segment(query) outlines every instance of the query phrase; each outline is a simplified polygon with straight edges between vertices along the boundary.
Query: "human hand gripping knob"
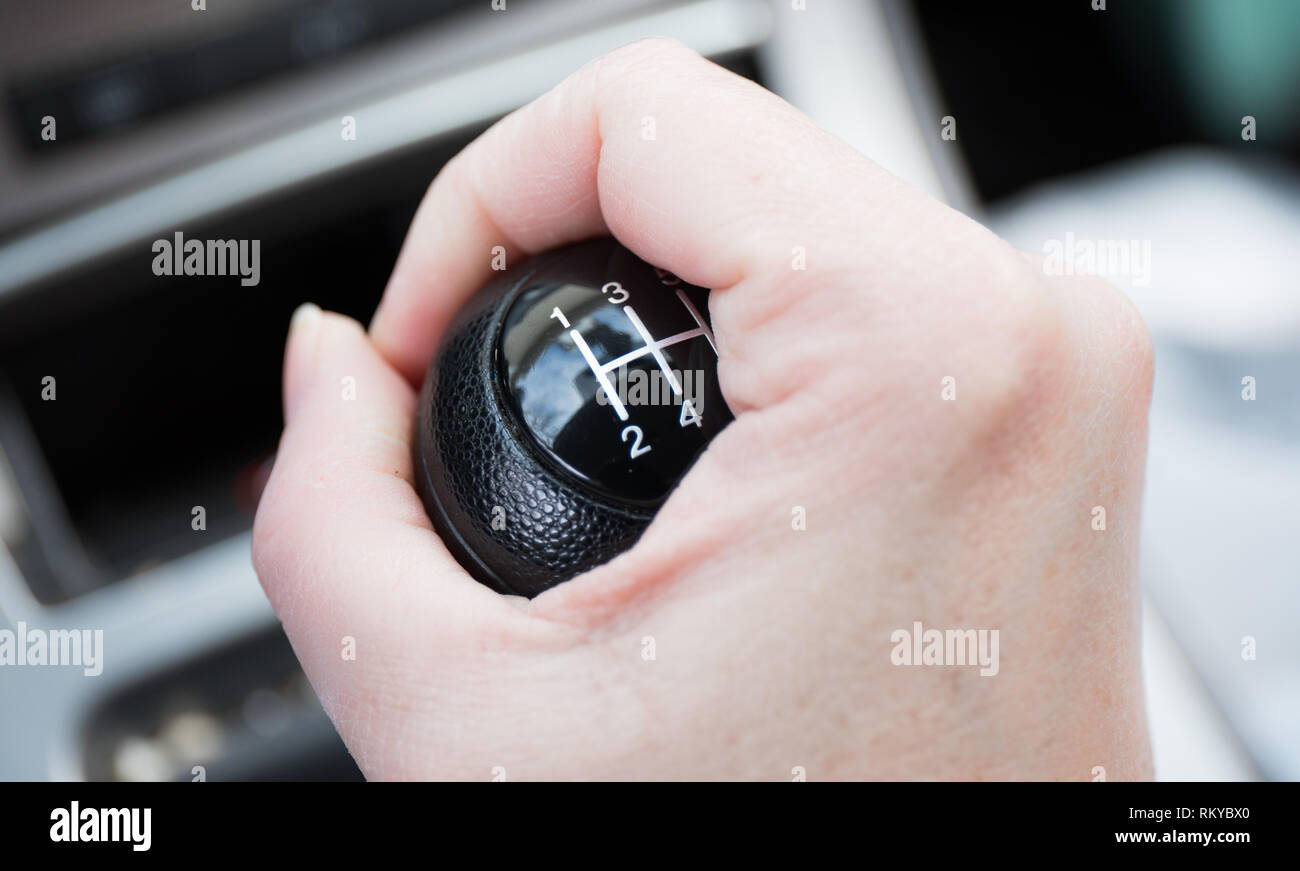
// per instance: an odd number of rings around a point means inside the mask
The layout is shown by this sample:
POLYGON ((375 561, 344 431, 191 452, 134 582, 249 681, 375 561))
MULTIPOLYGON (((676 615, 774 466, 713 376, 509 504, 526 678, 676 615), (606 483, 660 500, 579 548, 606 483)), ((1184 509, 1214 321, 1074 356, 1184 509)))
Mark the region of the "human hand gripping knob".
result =
POLYGON ((1111 780, 1152 775, 1139 665, 1138 523, 1153 361, 1146 330, 1128 301, 1097 279, 1052 277, 973 221, 911 189, 768 92, 665 40, 642 40, 605 55, 487 131, 439 172, 419 209, 369 332, 349 319, 305 306, 291 323, 284 372, 286 430, 254 524, 255 568, 309 678, 362 771, 371 779, 735 778, 789 780, 797 770, 810 779, 1090 779, 1099 765, 1111 780), (568 243, 610 234, 646 261, 707 289, 722 393, 734 416, 675 488, 637 543, 618 557, 530 599, 501 595, 471 578, 436 535, 415 489, 411 447, 419 386, 446 327, 473 292, 491 278, 494 246, 512 262, 568 243), (898 664, 916 632, 997 629, 996 667, 898 664), (343 378, 354 378, 355 399, 340 398, 343 378), (1106 510, 1106 529, 1094 529, 1095 506, 1106 510), (642 138, 645 117, 655 118, 656 137, 642 138))

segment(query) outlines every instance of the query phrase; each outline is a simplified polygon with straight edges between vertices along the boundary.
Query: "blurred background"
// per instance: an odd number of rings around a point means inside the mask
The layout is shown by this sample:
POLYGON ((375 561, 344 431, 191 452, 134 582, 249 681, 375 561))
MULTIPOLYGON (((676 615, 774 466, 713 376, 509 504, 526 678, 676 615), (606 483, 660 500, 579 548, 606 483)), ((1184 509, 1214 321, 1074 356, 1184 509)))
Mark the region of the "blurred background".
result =
POLYGON ((248 554, 252 513, 280 430, 279 365, 289 313, 307 299, 366 320, 374 309, 416 203, 441 165, 486 126, 601 53, 644 35, 670 35, 777 92, 893 172, 988 224, 1019 246, 1077 266, 1087 250, 1111 252, 1096 264, 1138 302, 1156 340, 1157 368, 1143 534, 1144 659, 1158 776, 1167 779, 1300 779, 1300 754, 1300 412, 1300 6, 1290 0, 1178 0, 966 3, 934 0, 510 0, 498 11, 490 0, 211 0, 202 12, 181 1, 11 0, 0 9, 0 628, 102 628, 106 661, 98 678, 64 667, 0 667, 0 779, 191 780, 200 764, 207 779, 351 779, 361 777, 307 685, 253 575, 248 554), (261 239, 261 283, 247 288, 231 277, 155 277, 151 243, 179 231, 191 239, 261 239), (193 507, 204 506, 207 529, 192 529, 193 507), (55 378, 57 399, 42 399, 45 378, 55 378), (341 136, 345 116, 355 121, 355 139, 341 136))

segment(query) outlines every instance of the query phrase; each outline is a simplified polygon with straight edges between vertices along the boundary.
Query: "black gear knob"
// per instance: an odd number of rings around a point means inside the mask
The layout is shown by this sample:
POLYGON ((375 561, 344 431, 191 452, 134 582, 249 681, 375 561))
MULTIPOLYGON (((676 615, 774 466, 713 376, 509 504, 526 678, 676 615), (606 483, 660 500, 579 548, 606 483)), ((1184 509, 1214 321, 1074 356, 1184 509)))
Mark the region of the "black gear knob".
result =
POLYGON ((531 597, 613 557, 634 544, 660 505, 717 432, 733 418, 718 388, 716 348, 707 313, 707 292, 645 263, 608 237, 553 250, 511 267, 475 294, 450 325, 428 371, 421 396, 414 452, 417 486, 427 512, 447 547, 475 578, 501 592, 531 597))

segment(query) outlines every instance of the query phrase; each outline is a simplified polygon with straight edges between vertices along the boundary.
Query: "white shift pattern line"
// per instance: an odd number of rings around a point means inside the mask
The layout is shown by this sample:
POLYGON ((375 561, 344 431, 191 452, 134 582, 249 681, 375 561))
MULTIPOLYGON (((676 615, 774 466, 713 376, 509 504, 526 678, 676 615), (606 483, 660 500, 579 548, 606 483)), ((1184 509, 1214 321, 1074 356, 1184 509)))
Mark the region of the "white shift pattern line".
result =
POLYGON ((682 395, 682 388, 662 352, 661 346, 657 344, 631 306, 627 305, 622 309, 645 342, 648 350, 652 355, 667 379, 676 395, 682 395))
POLYGON ((676 294, 680 300, 685 306, 696 322, 700 330, 706 337, 716 356, 718 352, 714 337, 711 331, 692 302, 684 292, 679 289, 676 294))
MULTIPOLYGON (((607 372, 618 368, 627 363, 651 352, 651 346, 646 346, 625 354, 601 366, 601 370, 607 372)), ((666 347, 691 338, 705 334, 703 330, 697 328, 673 335, 665 339, 654 342, 654 346, 658 348, 666 347)))
POLYGON ((605 373, 582 336, 577 329, 570 329, 570 335, 582 354, 587 363, 595 374, 610 403, 614 408, 620 420, 628 421, 628 413, 605 373))
POLYGON ((677 295, 697 324, 696 328, 678 333, 661 340, 655 340, 631 306, 623 306, 623 311, 646 344, 603 365, 598 362, 582 335, 576 328, 570 329, 569 334, 595 376, 620 420, 626 422, 629 418, 626 407, 620 399, 608 377, 608 373, 632 361, 648 354, 652 355, 669 382, 676 395, 683 395, 682 387, 662 352, 663 348, 703 335, 717 355, 717 349, 713 334, 694 305, 683 291, 679 289, 677 295))

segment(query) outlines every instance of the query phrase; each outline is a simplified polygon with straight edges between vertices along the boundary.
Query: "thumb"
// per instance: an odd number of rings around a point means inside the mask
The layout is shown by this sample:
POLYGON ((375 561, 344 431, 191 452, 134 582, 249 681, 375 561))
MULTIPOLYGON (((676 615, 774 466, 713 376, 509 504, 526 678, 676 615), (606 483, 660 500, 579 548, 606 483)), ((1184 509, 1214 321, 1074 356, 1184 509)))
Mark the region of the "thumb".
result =
POLYGON ((356 321, 307 305, 294 314, 286 354, 284 380, 286 427, 254 524, 253 559, 258 576, 310 679, 346 737, 346 724, 339 722, 340 711, 355 711, 375 668, 391 668, 396 661, 418 668, 455 660, 458 645, 470 646, 486 627, 501 632, 500 621, 523 620, 525 615, 464 573, 433 531, 414 488, 410 443, 416 399, 413 389, 380 357, 356 321), (366 655, 344 662, 339 650, 347 637, 366 655))

